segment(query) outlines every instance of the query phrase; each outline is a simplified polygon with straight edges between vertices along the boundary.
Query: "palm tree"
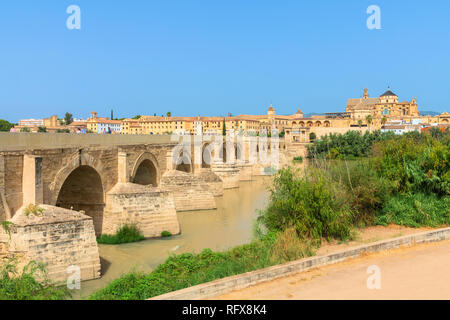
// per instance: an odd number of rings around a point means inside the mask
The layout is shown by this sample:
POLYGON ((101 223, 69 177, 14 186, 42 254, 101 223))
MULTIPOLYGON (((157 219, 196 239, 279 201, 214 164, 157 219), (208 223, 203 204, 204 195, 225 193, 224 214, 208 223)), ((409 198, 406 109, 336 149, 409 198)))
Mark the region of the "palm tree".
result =
POLYGON ((358 125, 360 129, 363 123, 362 120, 358 120, 358 125))
POLYGON ((384 116, 381 120, 382 127, 383 126, 386 124, 387 120, 386 116, 385 118, 384 116))

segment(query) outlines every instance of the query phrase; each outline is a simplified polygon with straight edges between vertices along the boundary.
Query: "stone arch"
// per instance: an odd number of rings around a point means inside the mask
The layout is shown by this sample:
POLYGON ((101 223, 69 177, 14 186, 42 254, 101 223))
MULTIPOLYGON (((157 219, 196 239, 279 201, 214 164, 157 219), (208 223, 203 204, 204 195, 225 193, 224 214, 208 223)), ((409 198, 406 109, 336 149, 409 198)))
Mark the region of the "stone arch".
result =
POLYGON ((131 176, 131 181, 138 184, 145 185, 151 185, 155 187, 159 186, 160 180, 160 171, 158 162, 156 158, 153 154, 148 152, 143 152, 138 158, 135 163, 131 176))
POLYGON ((448 119, 442 119, 441 123, 443 123, 447 124, 449 122, 448 119))
POLYGON ((307 123, 307 127, 312 127, 313 126, 313 122, 312 121, 308 121, 307 123))
POLYGON ((175 169, 176 170, 188 173, 192 173, 193 169, 193 166, 190 154, 187 152, 182 148, 178 149, 176 147, 173 153, 173 161, 175 169))
POLYGON ((299 126, 304 127, 305 127, 305 122, 301 121, 299 122, 299 126))
POLYGON ((245 160, 244 150, 245 150, 243 142, 239 143, 235 143, 234 145, 235 155, 235 160, 239 162, 244 162, 245 160))
POLYGON ((324 124, 325 127, 330 127, 331 125, 332 124, 328 121, 325 121, 324 124))
POLYGON ((93 168, 100 175, 104 192, 109 191, 106 184, 106 180, 102 176, 104 171, 102 163, 91 156, 89 154, 77 153, 66 165, 59 170, 55 177, 53 181, 49 186, 49 204, 55 206, 57 202, 58 195, 64 183, 70 174, 76 169, 81 166, 89 166, 93 168))
POLYGON ((93 220, 96 235, 100 235, 102 233, 103 221, 103 211, 105 206, 104 195, 104 191, 101 176, 93 167, 86 165, 81 165, 72 171, 63 182, 63 183, 57 195, 56 206, 68 209, 79 211, 83 210, 86 215, 90 216, 93 220))
POLYGON ((210 168, 212 163, 213 163, 214 153, 214 148, 213 143, 204 143, 202 147, 202 168, 210 168))
POLYGON ((227 150, 226 143, 223 143, 222 147, 219 151, 219 159, 221 159, 225 164, 227 161, 227 150))
POLYGON ((321 121, 316 121, 315 124, 316 127, 321 127, 322 125, 321 121))

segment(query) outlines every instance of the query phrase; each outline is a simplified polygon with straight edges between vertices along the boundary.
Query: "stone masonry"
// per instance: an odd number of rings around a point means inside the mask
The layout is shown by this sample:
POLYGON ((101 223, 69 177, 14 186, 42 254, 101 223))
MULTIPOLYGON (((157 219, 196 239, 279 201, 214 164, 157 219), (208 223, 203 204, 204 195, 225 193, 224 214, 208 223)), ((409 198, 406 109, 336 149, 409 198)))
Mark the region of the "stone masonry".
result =
POLYGON ((88 280, 100 277, 100 259, 92 219, 82 213, 47 205, 39 205, 43 212, 27 212, 26 207, 20 208, 11 220, 13 224, 10 228, 10 238, 3 230, 3 240, 7 237, 8 255, 17 257, 22 265, 32 261, 44 263, 47 267, 49 278, 57 282, 65 282, 68 276, 67 269, 70 265, 80 267, 81 275, 81 280, 88 280))
POLYGON ((180 228, 176 212, 175 205, 172 194, 162 189, 150 186, 146 186, 130 183, 119 183, 106 193, 106 205, 104 213, 103 233, 110 234, 114 234, 119 228, 125 224, 135 224, 146 238, 161 237, 162 231, 168 231, 173 234, 180 234, 180 228))

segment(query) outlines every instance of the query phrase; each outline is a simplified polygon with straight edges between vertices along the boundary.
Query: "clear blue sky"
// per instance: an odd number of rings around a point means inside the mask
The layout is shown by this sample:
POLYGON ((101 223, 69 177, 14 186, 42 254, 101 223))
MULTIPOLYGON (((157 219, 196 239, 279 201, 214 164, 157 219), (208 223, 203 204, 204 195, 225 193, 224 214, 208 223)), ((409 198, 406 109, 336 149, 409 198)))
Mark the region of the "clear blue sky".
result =
POLYGON ((368 87, 371 96, 379 96, 389 86, 403 100, 418 96, 419 110, 449 111, 450 73, 450 0, 418 1, 345 0, 288 1, 238 0, 170 1, 76 0, 69 1, 57 0, 16 0, 0 2, 0 117, 15 122, 21 118, 63 115, 67 111, 85 119, 94 108, 100 115, 108 116, 113 108, 117 117, 170 112, 177 116, 199 115, 254 114, 265 113, 271 101, 279 114, 292 114, 300 107, 305 113, 343 111, 348 97, 361 97, 364 87, 368 87), (67 30, 66 25, 66 8, 73 3, 81 7, 81 30, 67 30), (382 30, 370 30, 366 28, 367 7, 372 4, 380 5, 382 30))

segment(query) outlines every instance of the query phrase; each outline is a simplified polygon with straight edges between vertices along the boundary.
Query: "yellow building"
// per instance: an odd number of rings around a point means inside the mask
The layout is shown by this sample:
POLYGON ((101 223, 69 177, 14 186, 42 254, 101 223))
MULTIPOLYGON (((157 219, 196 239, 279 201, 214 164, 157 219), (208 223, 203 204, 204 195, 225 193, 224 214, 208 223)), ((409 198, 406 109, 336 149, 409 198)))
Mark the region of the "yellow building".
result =
POLYGON ((380 119, 385 118, 388 120, 392 118, 404 118, 419 117, 420 115, 417 106, 417 99, 416 97, 409 101, 403 101, 399 102, 398 96, 389 89, 379 97, 373 98, 369 97, 368 89, 364 88, 363 98, 350 99, 348 100, 346 110, 350 115, 352 120, 356 121, 360 120, 365 122, 369 114, 377 123, 380 119))
POLYGON ((122 122, 118 120, 112 120, 107 118, 99 117, 98 116, 97 112, 93 111, 91 114, 90 118, 87 120, 86 124, 88 132, 97 133, 121 133, 122 127, 122 122))

